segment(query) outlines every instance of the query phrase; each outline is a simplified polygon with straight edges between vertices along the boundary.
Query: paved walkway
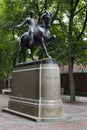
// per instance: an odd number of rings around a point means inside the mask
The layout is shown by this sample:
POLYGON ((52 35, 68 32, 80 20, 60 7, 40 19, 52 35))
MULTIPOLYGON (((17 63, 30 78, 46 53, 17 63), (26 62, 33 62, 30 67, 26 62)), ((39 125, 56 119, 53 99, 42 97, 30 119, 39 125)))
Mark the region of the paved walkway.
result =
POLYGON ((8 106, 8 104, 9 96, 7 95, 0 95, 0 130, 87 130, 87 97, 77 97, 77 102, 72 104, 70 103, 69 102, 69 97, 67 96, 62 96, 62 99, 64 103, 64 107, 65 113, 66 113, 70 114, 71 118, 70 119, 66 121, 56 122, 46 122, 48 123, 42 122, 39 123, 31 121, 27 119, 25 119, 21 117, 14 115, 4 112, 2 112, 2 108, 8 106))

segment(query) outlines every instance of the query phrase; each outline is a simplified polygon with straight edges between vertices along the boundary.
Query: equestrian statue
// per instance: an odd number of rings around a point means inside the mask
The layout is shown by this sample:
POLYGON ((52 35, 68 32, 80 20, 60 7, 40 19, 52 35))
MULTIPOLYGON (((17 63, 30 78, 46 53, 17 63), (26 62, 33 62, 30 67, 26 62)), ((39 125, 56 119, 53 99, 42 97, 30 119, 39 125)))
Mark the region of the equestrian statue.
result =
POLYGON ((48 11, 45 12, 42 16, 39 23, 35 20, 37 19, 34 19, 34 11, 30 11, 30 15, 27 19, 26 17, 25 20, 20 24, 13 27, 15 28, 19 28, 26 24, 28 24, 29 27, 27 32, 23 33, 20 39, 19 43, 19 47, 20 61, 18 62, 23 62, 21 61, 25 62, 26 60, 26 50, 29 49, 30 49, 30 55, 33 61, 34 60, 35 60, 33 55, 34 49, 37 44, 41 44, 47 57, 50 58, 52 57, 48 54, 48 53, 46 45, 49 41, 55 39, 55 35, 51 35, 50 30, 51 23, 52 17, 52 13, 48 11))

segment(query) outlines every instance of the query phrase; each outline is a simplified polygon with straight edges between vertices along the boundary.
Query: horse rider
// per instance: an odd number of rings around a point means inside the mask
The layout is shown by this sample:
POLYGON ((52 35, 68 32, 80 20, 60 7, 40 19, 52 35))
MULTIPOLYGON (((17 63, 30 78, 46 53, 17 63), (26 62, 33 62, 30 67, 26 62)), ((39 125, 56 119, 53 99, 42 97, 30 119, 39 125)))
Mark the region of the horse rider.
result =
POLYGON ((21 24, 15 26, 15 28, 19 28, 26 24, 28 24, 29 29, 28 30, 30 42, 30 44, 31 46, 34 41, 34 36, 35 26, 37 26, 37 23, 35 19, 34 18, 34 11, 30 11, 30 17, 26 18, 25 19, 21 24))

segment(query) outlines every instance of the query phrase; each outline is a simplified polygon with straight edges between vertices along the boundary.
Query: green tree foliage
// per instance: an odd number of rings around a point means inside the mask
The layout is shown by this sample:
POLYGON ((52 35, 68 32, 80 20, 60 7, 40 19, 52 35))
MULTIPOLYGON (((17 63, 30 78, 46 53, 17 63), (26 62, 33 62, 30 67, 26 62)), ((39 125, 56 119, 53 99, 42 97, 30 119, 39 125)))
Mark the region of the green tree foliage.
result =
POLYGON ((70 99, 71 101, 75 101, 75 86, 74 81, 73 70, 73 66, 75 61, 74 50, 77 50, 78 48, 79 42, 80 44, 79 40, 82 39, 82 36, 85 30, 87 21, 87 11, 86 7, 87 7, 86 1, 81 1, 80 3, 80 0, 71 0, 70 2, 70 6, 69 19, 69 23, 68 38, 68 49, 69 47, 68 54, 68 63, 69 73, 70 89, 70 99), (81 21, 79 18, 80 18, 79 14, 78 16, 79 12, 80 14, 84 19, 83 20, 83 24, 81 21), (82 24, 81 25, 81 26, 79 25, 79 28, 78 25, 78 24, 82 24), (81 29, 79 29, 80 26, 81 29))
POLYGON ((10 73, 12 72, 13 68, 13 61, 16 47, 16 44, 12 44, 6 43, 8 44, 0 44, 0 79, 3 79, 1 80, 8 78, 10 73))
MULTIPOLYGON (((1 78, 5 71, 7 75, 11 72, 12 68, 12 61, 17 54, 18 44, 17 38, 21 36, 23 32, 27 30, 27 26, 26 26, 21 29, 17 30, 12 30, 12 26, 16 25, 23 21, 25 19, 24 18, 28 17, 29 13, 30 10, 34 10, 36 19, 40 20, 39 19, 46 9, 47 10, 51 11, 53 15, 52 21, 51 32, 57 36, 56 40, 48 44, 48 50, 51 56, 58 60, 59 65, 68 64, 69 67, 71 92, 71 100, 75 100, 75 95, 74 91, 75 91, 73 75, 73 67, 74 63, 81 64, 79 63, 86 65, 87 63, 87 41, 86 43, 87 37, 87 25, 86 27, 87 19, 87 0, 53 0, 4 0, 0 0, 0 49, 0 60, 2 61, 6 57, 7 57, 5 61, 0 63, 2 63, 0 72, 1 78), (9 66, 6 65, 9 64, 9 66), (6 68, 3 67, 6 66, 6 68)), ((41 56, 42 49, 37 48, 39 49, 36 49, 35 54, 41 56)))

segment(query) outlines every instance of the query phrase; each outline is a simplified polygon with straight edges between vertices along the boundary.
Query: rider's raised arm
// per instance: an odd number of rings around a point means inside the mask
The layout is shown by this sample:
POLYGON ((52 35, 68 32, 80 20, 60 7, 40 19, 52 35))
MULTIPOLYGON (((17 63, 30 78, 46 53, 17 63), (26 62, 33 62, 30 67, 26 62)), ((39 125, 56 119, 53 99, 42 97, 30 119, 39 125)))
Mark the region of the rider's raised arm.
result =
POLYGON ((26 24, 27 22, 27 17, 23 22, 18 25, 15 26, 15 28, 19 28, 26 24))

